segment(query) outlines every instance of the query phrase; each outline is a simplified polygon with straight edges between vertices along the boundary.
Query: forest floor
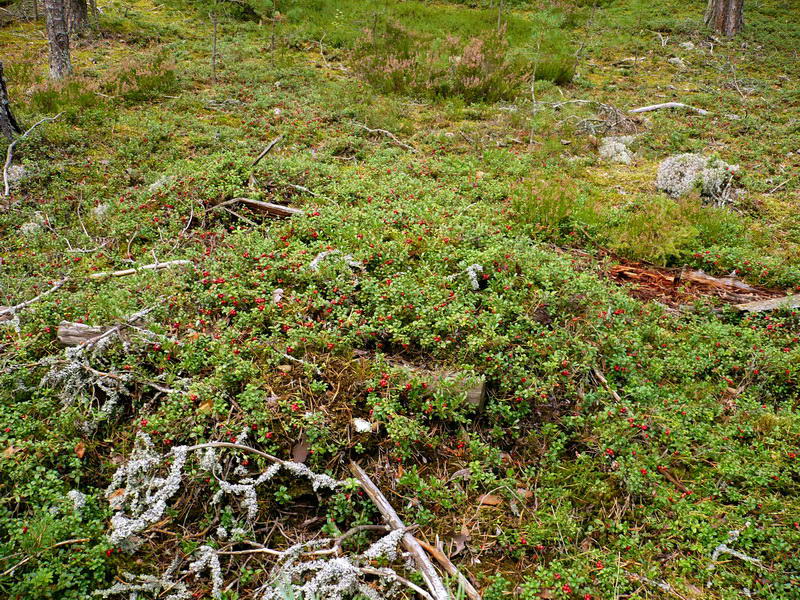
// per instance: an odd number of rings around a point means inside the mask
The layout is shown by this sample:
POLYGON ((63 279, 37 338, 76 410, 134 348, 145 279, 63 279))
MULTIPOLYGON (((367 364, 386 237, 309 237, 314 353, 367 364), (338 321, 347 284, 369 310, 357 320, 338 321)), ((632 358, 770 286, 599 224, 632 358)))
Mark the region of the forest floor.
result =
MULTIPOLYGON (((292 597, 288 587, 275 591, 275 553, 253 553, 253 543, 277 550, 382 521, 373 503, 350 478, 350 460, 362 466, 418 539, 436 544, 488 599, 800 598, 800 316, 788 309, 749 313, 735 305, 800 292, 800 23, 797 3, 768 0, 746 5, 746 30, 733 40, 715 38, 702 24, 703 1, 525 2, 499 16, 497 10, 454 3, 287 0, 275 25, 236 7, 220 17, 215 70, 212 74, 212 24, 192 1, 108 2, 98 24, 73 44, 74 77, 57 85, 47 79, 47 46, 42 23, 13 23, 0 29, 0 44, 11 101, 23 128, 56 114, 16 146, 14 164, 25 171, 0 204, 0 304, 17 309, 0 313, 0 596, 11 598, 83 599, 116 585, 108 597, 127 597, 138 580, 144 597, 292 597), (694 191, 675 199, 655 187, 660 162, 681 153, 696 153, 738 166, 726 204, 694 191), (236 444, 301 464, 252 483, 271 461, 239 448, 219 448, 213 456, 183 448, 211 442, 236 444), (608 136, 633 136, 625 164, 599 155, 608 136), (78 324, 95 326, 104 339, 65 348, 63 323, 88 339, 78 324), (332 491, 308 485, 311 470, 342 480, 332 491), (630 114, 631 108, 676 101, 691 107, 630 114), (241 198, 299 209, 286 219, 241 198), (126 536, 114 515, 140 519, 126 536)), ((355 558, 380 536, 365 529, 344 543, 345 555, 355 558)), ((422 586, 420 575, 397 561, 359 559, 359 569, 388 566, 422 586)), ((381 589, 382 577, 361 571, 361 584, 381 589)))

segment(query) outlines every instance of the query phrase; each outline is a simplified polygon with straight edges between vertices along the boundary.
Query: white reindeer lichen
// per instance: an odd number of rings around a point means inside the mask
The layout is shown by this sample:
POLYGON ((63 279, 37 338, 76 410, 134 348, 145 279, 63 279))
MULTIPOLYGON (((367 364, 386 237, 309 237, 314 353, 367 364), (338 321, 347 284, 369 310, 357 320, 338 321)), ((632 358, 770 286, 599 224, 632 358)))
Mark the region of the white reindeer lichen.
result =
POLYGON ((216 550, 210 546, 204 545, 197 549, 198 558, 189 565, 189 571, 196 574, 206 570, 210 571, 212 583, 212 597, 216 599, 221 597, 224 583, 222 575, 222 571, 218 555, 216 550))

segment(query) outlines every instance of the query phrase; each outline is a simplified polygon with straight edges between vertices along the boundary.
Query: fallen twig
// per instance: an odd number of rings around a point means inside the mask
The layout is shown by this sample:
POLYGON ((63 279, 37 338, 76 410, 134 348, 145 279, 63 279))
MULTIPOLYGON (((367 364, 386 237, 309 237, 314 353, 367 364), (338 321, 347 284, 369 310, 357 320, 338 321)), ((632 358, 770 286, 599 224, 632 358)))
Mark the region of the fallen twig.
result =
POLYGON ((417 153, 417 149, 401 141, 396 135, 389 131, 382 129, 373 129, 363 124, 355 122, 354 124, 359 127, 371 133, 379 133, 388 137, 398 145, 404 148, 409 150, 414 153, 417 153))
POLYGON ((253 169, 284 137, 280 135, 271 141, 268 145, 259 155, 254 161, 251 166, 253 169))
POLYGON ((9 317, 3 318, 4 315, 13 315, 18 311, 38 301, 42 298, 56 291, 66 283, 69 279, 68 277, 64 277, 51 288, 31 299, 10 307, 0 307, 0 321, 8 320, 9 317))
POLYGON ((90 541, 90 538, 79 538, 77 539, 72 539, 63 541, 52 545, 42 550, 35 554, 29 555, 19 562, 2 573, 0 577, 4 577, 12 573, 18 568, 23 565, 36 556, 42 553, 62 546, 80 543, 84 543, 90 541))
POLYGON ((247 198, 234 198, 213 206, 214 209, 224 208, 230 205, 240 203, 245 204, 255 210, 277 217, 288 217, 303 214, 301 209, 294 208, 247 198))
POLYGON ((422 540, 417 539, 418 543, 439 563, 450 576, 455 577, 467 596, 472 600, 483 600, 480 594, 471 583, 457 568, 443 552, 434 546, 422 540))
POLYGON ((89 275, 89 278, 94 279, 101 279, 109 277, 117 277, 130 275, 145 270, 158 270, 174 266, 179 266, 192 265, 193 263, 188 260, 173 260, 171 261, 154 263, 133 268, 115 271, 94 273, 89 275))
MULTIPOLYGON (((434 600, 450 600, 450 595, 427 555, 415 537, 409 533, 405 533, 402 539, 404 547, 409 551, 414 558, 417 566, 434 600)), ((365 492, 376 506, 388 524, 394 529, 404 529, 405 525, 389 502, 362 468, 356 463, 351 461, 349 466, 352 473, 360 482, 365 492)))
POLYGON ((64 113, 60 113, 53 117, 47 117, 40 120, 18 138, 9 144, 7 151, 7 156, 3 171, 4 191, 4 196, 7 197, 10 195, 10 184, 8 178, 8 170, 10 167, 13 160, 15 146, 21 141, 25 139, 32 131, 45 122, 54 121, 59 118, 64 113))
POLYGON ((372 568, 370 567, 361 567, 360 569, 362 573, 375 575, 397 581, 414 591, 427 600, 433 600, 432 596, 424 590, 415 584, 392 571, 372 568))
POLYGON ((678 102, 667 102, 633 109, 629 110, 629 113, 636 114, 663 109, 676 108, 684 108, 688 110, 693 111, 701 115, 708 115, 709 111, 678 102))
POLYGON ((606 391, 608 391, 617 402, 622 402, 622 400, 616 391, 611 388, 607 380, 603 374, 596 367, 592 367, 592 372, 599 381, 606 391))

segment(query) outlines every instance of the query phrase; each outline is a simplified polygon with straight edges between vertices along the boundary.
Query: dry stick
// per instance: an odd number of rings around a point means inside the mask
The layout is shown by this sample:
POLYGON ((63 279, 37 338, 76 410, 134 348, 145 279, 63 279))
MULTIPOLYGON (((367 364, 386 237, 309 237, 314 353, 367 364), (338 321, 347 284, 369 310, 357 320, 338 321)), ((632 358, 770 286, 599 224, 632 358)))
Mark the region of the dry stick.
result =
MULTIPOLYGON (((37 555, 50 550, 63 546, 78 543, 84 543, 90 541, 90 538, 81 538, 77 539, 73 539, 60 542, 46 548, 37 553, 37 555)), ((1 574, 0 573, 0 578, 10 574, 19 567, 31 560, 36 555, 30 555, 1 574)))
POLYGON ((235 198, 221 203, 214 206, 213 209, 224 208, 230 204, 242 203, 273 216, 280 217, 290 217, 296 215, 303 214, 303 211, 299 209, 271 203, 256 200, 247 198, 235 198))
POLYGON ((593 367, 592 372, 602 385, 612 396, 617 402, 622 402, 622 400, 616 391, 612 389, 609 385, 607 380, 603 374, 598 369, 593 367))
POLYGON ((130 275, 145 270, 157 270, 173 266, 192 265, 193 263, 188 260, 174 260, 172 261, 162 262, 145 265, 139 267, 116 271, 95 273, 88 276, 92 279, 101 279, 109 277, 116 277, 130 275))
POLYGON ((33 298, 11 307, 4 307, 0 308, 0 316, 7 314, 13 314, 17 311, 22 309, 38 301, 42 298, 54 292, 64 285, 69 279, 69 277, 65 277, 57 282, 53 287, 33 298))
POLYGON ((269 143, 269 144, 254 161, 251 166, 253 169, 284 137, 280 135, 269 143))
POLYGON ((394 141, 398 145, 409 150, 414 153, 417 153, 417 150, 413 147, 403 142, 392 133, 389 131, 382 129, 372 129, 365 125, 356 122, 355 125, 371 133, 380 133, 388 137, 394 141))
POLYGON ((365 574, 375 575, 394 580, 404 585, 414 591, 427 600, 433 600, 432 596, 427 592, 415 584, 393 572, 389 572, 369 567, 361 567, 360 571, 365 574))
POLYGON ((480 594, 471 583, 457 568, 444 553, 434 546, 422 540, 418 540, 419 544, 429 553, 432 555, 448 574, 456 578, 466 594, 472 600, 483 600, 480 594))
MULTIPOLYGON (((420 544, 412 534, 406 532, 402 539, 404 547, 411 553, 424 580, 434 600, 450 600, 450 595, 427 555, 420 544)), ((376 506, 388 524, 394 529, 404 529, 405 525, 389 502, 362 468, 356 463, 351 461, 349 467, 354 476, 359 480, 364 490, 376 506)))
POLYGON ((7 156, 3 171, 4 189, 4 196, 7 197, 10 195, 10 184, 8 180, 8 169, 10 168, 13 158, 13 152, 16 144, 25 139, 35 128, 44 123, 50 121, 54 121, 60 117, 63 113, 59 113, 54 117, 47 117, 40 120, 18 138, 9 145, 7 151, 7 156))
POLYGON ((684 108, 695 112, 701 115, 708 115, 710 111, 690 106, 686 104, 678 102, 668 102, 659 104, 641 107, 629 110, 629 112, 635 114, 670 108, 684 108))

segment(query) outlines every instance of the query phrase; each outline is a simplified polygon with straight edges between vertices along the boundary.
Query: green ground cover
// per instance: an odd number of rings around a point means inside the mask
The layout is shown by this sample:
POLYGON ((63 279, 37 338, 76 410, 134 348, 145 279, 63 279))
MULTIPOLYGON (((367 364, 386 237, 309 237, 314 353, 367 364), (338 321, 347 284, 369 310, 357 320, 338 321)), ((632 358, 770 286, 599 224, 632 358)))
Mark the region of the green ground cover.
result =
MULTIPOLYGON (((252 539, 269 533, 275 547, 381 519, 370 502, 355 492, 320 493, 287 475, 265 485, 254 522, 245 523, 234 509, 205 503, 220 485, 194 468, 160 521, 142 533, 143 545, 131 555, 110 542, 107 486, 144 431, 162 453, 179 446, 247 436, 256 447, 286 459, 300 448, 310 468, 342 478, 349 459, 358 459, 420 538, 466 544, 453 561, 474 577, 486 598, 800 598, 800 427, 798 386, 800 318, 790 310, 746 316, 709 296, 680 311, 640 299, 608 277, 609 262, 632 260, 723 275, 735 270, 749 283, 790 292, 800 290, 800 119, 797 5, 768 0, 747 7, 747 31, 733 40, 716 40, 702 26, 703 1, 508 2, 504 16, 486 3, 285 0, 273 30, 271 3, 221 18, 217 80, 210 78, 210 21, 192 1, 108 3, 98 26, 74 47, 75 77, 63 84, 48 83, 42 24, 17 23, 0 30, 9 91, 22 124, 62 113, 19 145, 18 160, 29 173, 0 212, 0 305, 16 305, 69 278, 62 286, 0 326, 0 594, 9 598, 85 598, 132 573, 160 573, 177 555, 186 561, 219 525, 245 528, 252 539), (654 189, 659 161, 680 152, 698 152, 741 165, 741 195, 733 208, 705 206, 697 193, 676 201, 654 189), (626 109, 674 99, 711 112, 657 111, 633 121, 637 153, 631 165, 608 163, 596 154, 603 130, 585 131, 598 105, 562 102, 579 99, 626 109), (101 351, 69 356, 55 338, 61 320, 105 326, 149 307, 153 311, 101 351), (433 373, 445 370, 486 379, 487 405, 479 410, 457 389, 437 385, 433 373), (280 221, 232 204, 228 212, 213 205, 239 197, 291 205, 305 213, 280 221), (92 274, 179 259, 192 264, 109 279, 92 274), (278 135, 283 139, 256 167, 253 159, 278 135), (713 551, 723 542, 754 561, 713 551), (353 417, 376 424, 371 432, 355 431, 353 417), (77 510, 70 490, 86 495, 77 510)), ((249 598, 267 581, 271 560, 226 558, 224 599, 249 598)), ((211 584, 205 576, 187 580, 196 597, 211 597, 211 584)))

